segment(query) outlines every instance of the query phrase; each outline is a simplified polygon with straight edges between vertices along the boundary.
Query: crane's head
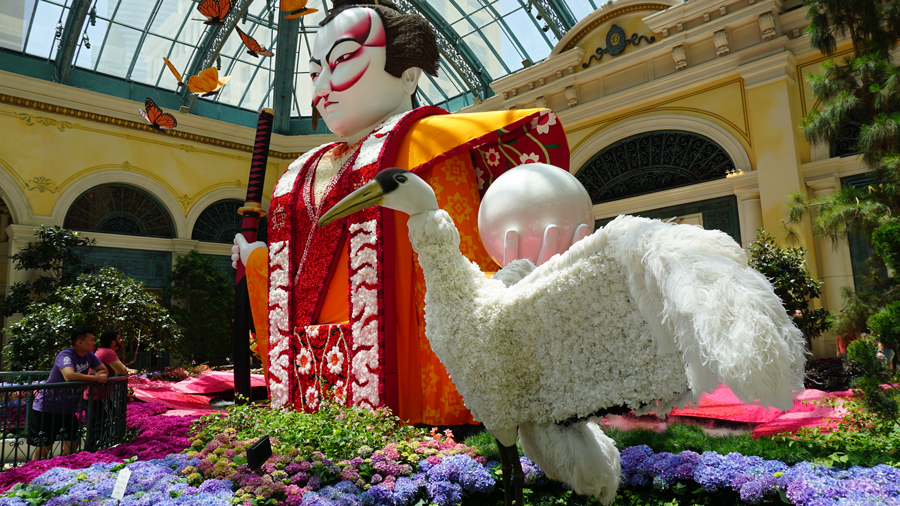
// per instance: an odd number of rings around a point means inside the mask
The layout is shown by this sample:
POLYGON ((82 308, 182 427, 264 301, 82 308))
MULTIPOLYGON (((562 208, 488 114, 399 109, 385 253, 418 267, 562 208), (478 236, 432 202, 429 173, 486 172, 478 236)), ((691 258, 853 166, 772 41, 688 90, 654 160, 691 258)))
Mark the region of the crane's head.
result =
POLYGON ((438 206, 434 191, 426 182, 411 172, 397 168, 388 168, 376 175, 372 180, 344 198, 323 214, 318 223, 321 228, 336 220, 360 210, 379 205, 388 208, 403 212, 411 216, 430 210, 437 210, 438 206))

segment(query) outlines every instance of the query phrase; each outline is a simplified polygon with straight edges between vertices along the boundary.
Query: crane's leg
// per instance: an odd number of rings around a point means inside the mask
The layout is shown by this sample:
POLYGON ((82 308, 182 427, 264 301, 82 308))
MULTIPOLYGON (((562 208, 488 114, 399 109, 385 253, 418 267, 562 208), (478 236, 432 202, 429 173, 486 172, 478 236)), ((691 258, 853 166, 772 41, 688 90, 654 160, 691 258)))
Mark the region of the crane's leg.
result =
POLYGON ((512 499, 513 493, 511 484, 512 470, 512 466, 505 446, 502 445, 499 440, 495 439, 500 456, 502 477, 502 484, 504 492, 504 506, 512 506, 512 499))
POLYGON ((502 445, 498 439, 497 444, 501 459, 501 465, 504 493, 504 501, 505 506, 524 506, 523 492, 524 484, 524 474, 519 457, 517 445, 507 446, 502 445), (513 504, 513 496, 516 500, 513 504))

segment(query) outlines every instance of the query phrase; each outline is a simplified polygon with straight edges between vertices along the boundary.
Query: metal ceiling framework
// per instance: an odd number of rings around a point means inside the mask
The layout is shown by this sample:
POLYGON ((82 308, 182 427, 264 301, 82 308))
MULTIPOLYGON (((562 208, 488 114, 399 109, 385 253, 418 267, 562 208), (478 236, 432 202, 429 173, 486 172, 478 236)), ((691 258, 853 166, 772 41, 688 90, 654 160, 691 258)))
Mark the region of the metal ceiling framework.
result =
POLYGON ((70 8, 63 32, 56 55, 55 63, 57 81, 65 85, 75 56, 75 50, 78 44, 80 33, 87 17, 92 0, 73 0, 72 8, 70 8))
MULTIPOLYGON (((520 68, 516 55, 523 57, 521 65, 526 67, 547 54, 554 44, 545 33, 550 29, 558 41, 577 23, 565 0, 471 0, 467 2, 448 0, 448 20, 430 3, 436 0, 394 0, 403 11, 421 14, 434 28, 444 69, 441 81, 428 77, 433 96, 421 95, 429 104, 441 99, 448 103, 469 93, 476 103, 492 95, 490 82, 520 68), (523 10, 531 19, 526 33, 522 32, 523 10), (533 57, 536 43, 541 47, 548 45, 547 53, 533 57), (494 66, 494 76, 485 68, 486 63, 494 66), (470 42, 475 42, 480 53, 474 52, 470 42), (500 29, 491 28, 490 37, 486 33, 492 25, 500 29), (457 89, 447 89, 448 83, 457 89), (524 35, 531 38, 519 40, 524 35)), ((252 21, 248 34, 258 26, 276 31, 273 47, 298 49, 301 37, 307 46, 318 27, 304 22, 304 18, 289 20, 279 11, 277 26, 269 9, 277 10, 277 0, 267 0, 265 10, 259 16, 247 12, 253 0, 232 0, 232 8, 220 26, 207 26, 200 41, 195 45, 184 73, 185 77, 196 74, 215 63, 238 21, 252 21), (268 22, 263 18, 268 10, 268 22)), ((248 98, 246 88, 237 103, 238 108, 263 106, 253 102, 245 102, 245 98, 271 103, 276 112, 275 132, 289 133, 292 106, 298 109, 303 99, 295 97, 295 82, 298 72, 298 50, 277 50, 274 60, 274 73, 271 64, 265 72, 269 81, 268 92, 261 94, 258 89, 248 98)), ((55 68, 54 79, 65 84, 76 59, 82 31, 94 0, 36 0, 25 35, 19 52, 25 54, 39 4, 53 5, 68 12, 53 64, 55 68)), ((127 72, 118 78, 130 83, 143 45, 162 5, 171 0, 143 0, 153 5, 150 15, 134 28, 141 33, 133 54, 125 61, 127 72)), ((185 87, 177 91, 183 108, 192 109, 198 98, 185 87)), ((195 9, 189 8, 168 50, 169 57, 180 42, 180 36, 195 9)), ((116 3, 106 24, 123 23, 116 18, 120 6, 129 4, 130 0, 110 0, 116 3)), ((95 61, 103 57, 109 35, 105 34, 95 61)), ((251 80, 264 68, 259 60, 251 80)), ((159 88, 162 73, 149 85, 159 88)), ((230 59, 229 73, 238 60, 237 55, 230 59)), ((323 12, 328 13, 327 0, 321 0, 323 12)), ((41 19, 42 27, 51 20, 41 19)), ((91 10, 92 25, 95 16, 91 10)), ((92 70, 97 73, 96 63, 92 70)), ((218 102, 221 96, 212 99, 218 102)), ((195 4, 201 0, 190 0, 195 4)))
MULTIPOLYGON (((203 40, 199 45, 185 73, 186 76, 196 75, 202 70, 210 67, 218 56, 225 42, 239 20, 244 16, 253 0, 234 0, 231 9, 221 25, 211 25, 212 29, 207 29, 203 40)), ((196 94, 190 93, 185 86, 181 92, 183 103, 190 110, 196 100, 196 94)))

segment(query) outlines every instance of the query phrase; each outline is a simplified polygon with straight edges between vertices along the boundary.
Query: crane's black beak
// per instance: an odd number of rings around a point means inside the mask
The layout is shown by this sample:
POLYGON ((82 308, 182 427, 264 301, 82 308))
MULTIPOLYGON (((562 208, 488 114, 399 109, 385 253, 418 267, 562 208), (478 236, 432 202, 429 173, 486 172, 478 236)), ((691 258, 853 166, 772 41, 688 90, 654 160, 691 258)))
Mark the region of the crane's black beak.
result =
POLYGON ((323 215, 318 222, 319 227, 323 227, 334 221, 360 210, 384 204, 384 192, 382 186, 377 180, 374 179, 369 182, 344 198, 336 204, 323 215))

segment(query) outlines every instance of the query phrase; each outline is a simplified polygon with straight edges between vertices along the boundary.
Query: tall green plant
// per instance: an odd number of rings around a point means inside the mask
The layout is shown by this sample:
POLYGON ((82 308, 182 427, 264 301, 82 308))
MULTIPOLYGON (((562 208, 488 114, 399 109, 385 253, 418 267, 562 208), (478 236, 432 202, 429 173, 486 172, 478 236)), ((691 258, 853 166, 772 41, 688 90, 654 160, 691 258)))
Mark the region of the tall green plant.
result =
POLYGON ((193 249, 190 253, 178 259, 171 275, 171 287, 164 290, 164 297, 171 298, 171 312, 175 321, 182 331, 180 337, 173 340, 171 351, 182 359, 199 363, 228 356, 232 350, 232 329, 234 310, 234 281, 217 268, 210 257, 202 255, 193 249))
POLYGON ((41 301, 52 302, 54 293, 61 287, 73 284, 80 274, 93 271, 93 267, 85 255, 78 252, 76 248, 93 247, 96 240, 83 237, 78 232, 58 227, 47 227, 43 225, 35 229, 36 241, 31 242, 24 248, 10 257, 16 270, 28 270, 41 271, 43 274, 33 281, 20 282, 13 285, 2 306, 2 316, 11 316, 17 313, 27 314, 28 307, 32 302, 41 301))
MULTIPOLYGON (((810 87, 820 106, 812 110, 800 126, 807 141, 819 143, 834 143, 840 138, 844 125, 860 123, 860 134, 856 147, 875 182, 865 188, 845 187, 822 199, 811 200, 801 193, 792 195, 788 204, 790 221, 800 220, 811 208, 817 211, 812 225, 815 234, 837 240, 855 232, 868 236, 881 227, 897 227, 900 210, 900 70, 890 56, 890 51, 900 36, 900 0, 804 0, 808 10, 807 17, 811 22, 807 29, 812 46, 829 56, 835 56, 840 38, 848 37, 853 52, 842 58, 829 60, 823 64, 821 76, 809 75, 810 87)), ((845 311, 836 317, 836 328, 863 328, 869 316, 887 304, 900 298, 897 280, 878 276, 885 252, 877 250, 871 261, 872 274, 860 284, 856 292, 847 292, 845 311)))
POLYGON ((757 238, 748 248, 750 265, 763 274, 773 283, 776 295, 780 298, 788 314, 793 316, 796 310, 801 312, 801 317, 795 318, 795 322, 805 332, 809 339, 816 338, 827 328, 826 319, 829 313, 824 309, 810 309, 809 305, 812 300, 820 297, 822 283, 817 279, 811 277, 805 266, 805 249, 800 247, 778 247, 773 236, 766 233, 765 229, 758 229, 757 238))
POLYGON ((29 306, 27 316, 6 329, 11 338, 3 350, 12 370, 49 369, 52 365, 56 352, 70 345, 69 332, 72 327, 82 325, 93 327, 96 332, 114 328, 118 329, 126 343, 136 341, 153 350, 166 350, 169 338, 179 338, 179 332, 165 307, 161 305, 156 295, 146 290, 143 284, 125 276, 113 268, 102 268, 97 274, 85 274, 78 277, 74 285, 60 287, 53 295, 54 303, 37 302, 29 306))

